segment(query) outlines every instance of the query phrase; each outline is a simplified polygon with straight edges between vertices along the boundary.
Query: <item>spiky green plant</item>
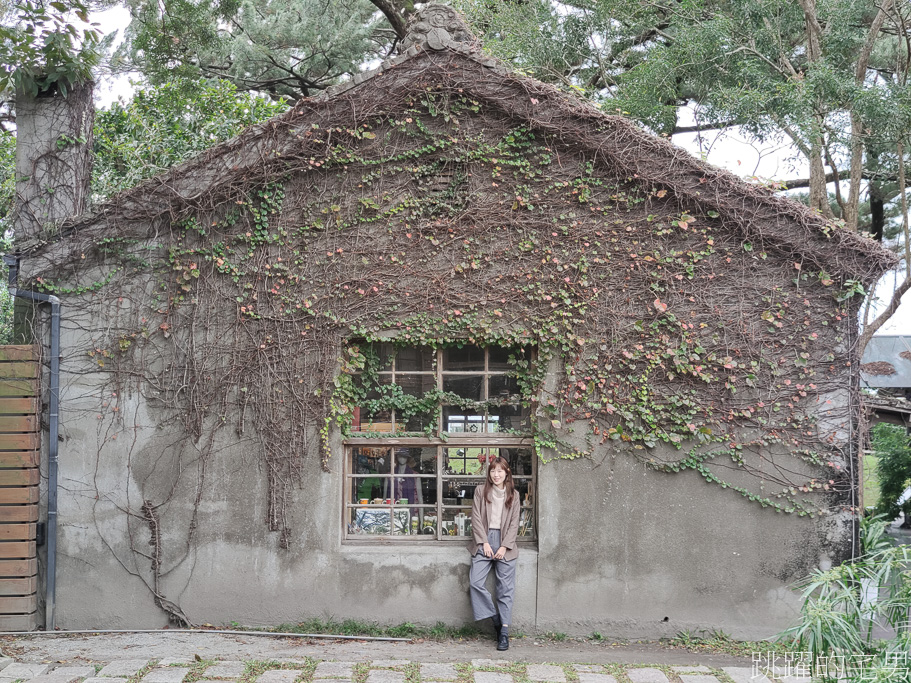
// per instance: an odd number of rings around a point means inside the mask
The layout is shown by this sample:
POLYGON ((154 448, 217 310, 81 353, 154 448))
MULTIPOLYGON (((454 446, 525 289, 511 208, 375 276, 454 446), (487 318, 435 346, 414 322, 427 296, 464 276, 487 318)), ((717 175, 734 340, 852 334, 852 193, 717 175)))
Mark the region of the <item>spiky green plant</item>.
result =
POLYGON ((779 640, 789 640, 799 651, 809 653, 814 671, 827 668, 822 664, 837 658, 848 664, 863 661, 863 667, 849 667, 835 674, 850 681, 873 680, 908 681, 909 671, 906 656, 911 638, 908 621, 911 608, 911 546, 894 546, 885 534, 887 522, 882 516, 863 520, 861 527, 862 555, 855 560, 824 571, 818 570, 799 583, 802 602, 798 623, 778 635, 779 640), (884 630, 891 638, 876 640, 873 635, 884 630))

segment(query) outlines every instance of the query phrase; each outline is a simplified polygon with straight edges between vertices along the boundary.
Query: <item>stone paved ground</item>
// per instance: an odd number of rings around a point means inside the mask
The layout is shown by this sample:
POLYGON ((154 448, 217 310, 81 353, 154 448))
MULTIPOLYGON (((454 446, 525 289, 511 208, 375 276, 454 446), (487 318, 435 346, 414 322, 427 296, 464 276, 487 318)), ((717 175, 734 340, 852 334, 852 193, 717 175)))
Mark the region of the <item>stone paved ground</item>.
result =
MULTIPOLYGON (((414 656, 428 651, 419 649, 412 652, 387 643, 386 653, 399 656, 342 659, 319 656, 311 650, 291 657, 249 656, 249 652, 229 658, 188 655, 186 640, 168 656, 149 657, 137 656, 141 644, 129 646, 123 656, 100 658, 70 652, 71 659, 64 658, 45 640, 37 660, 24 644, 38 639, 0 639, 4 652, 15 656, 0 658, 0 683, 620 683, 797 683, 808 683, 809 679, 786 675, 794 672, 772 671, 770 679, 743 660, 714 656, 684 653, 686 663, 670 663, 643 650, 640 661, 586 661, 582 651, 577 658, 548 659, 546 651, 524 649, 525 656, 516 657, 515 651, 497 653, 492 642, 475 643, 490 653, 488 657, 470 657, 465 649, 451 643, 428 643, 425 647, 440 648, 439 653, 449 652, 449 661, 414 656)), ((359 642, 348 641, 350 653, 359 653, 359 642)))

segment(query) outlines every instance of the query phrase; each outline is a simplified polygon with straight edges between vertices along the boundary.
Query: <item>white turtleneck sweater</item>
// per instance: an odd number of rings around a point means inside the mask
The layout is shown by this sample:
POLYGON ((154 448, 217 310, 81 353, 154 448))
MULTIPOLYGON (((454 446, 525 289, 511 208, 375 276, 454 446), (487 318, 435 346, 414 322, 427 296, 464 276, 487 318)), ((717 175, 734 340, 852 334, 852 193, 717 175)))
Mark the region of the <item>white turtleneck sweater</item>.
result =
POLYGON ((500 529, 505 506, 506 492, 505 488, 500 491, 495 485, 491 489, 492 496, 490 505, 488 509, 488 529, 500 529))

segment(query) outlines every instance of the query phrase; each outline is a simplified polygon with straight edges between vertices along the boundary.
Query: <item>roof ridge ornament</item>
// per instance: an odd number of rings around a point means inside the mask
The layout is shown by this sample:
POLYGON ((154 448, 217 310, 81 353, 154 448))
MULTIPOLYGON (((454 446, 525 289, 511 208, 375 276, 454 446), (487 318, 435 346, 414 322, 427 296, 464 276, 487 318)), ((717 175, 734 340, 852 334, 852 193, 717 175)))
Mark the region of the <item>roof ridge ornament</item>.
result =
POLYGON ((431 3, 414 13, 409 21, 407 34, 398 47, 399 52, 403 53, 413 46, 424 46, 432 50, 441 50, 461 44, 465 48, 475 50, 480 48, 480 41, 471 31, 462 16, 452 8, 442 5, 431 3))

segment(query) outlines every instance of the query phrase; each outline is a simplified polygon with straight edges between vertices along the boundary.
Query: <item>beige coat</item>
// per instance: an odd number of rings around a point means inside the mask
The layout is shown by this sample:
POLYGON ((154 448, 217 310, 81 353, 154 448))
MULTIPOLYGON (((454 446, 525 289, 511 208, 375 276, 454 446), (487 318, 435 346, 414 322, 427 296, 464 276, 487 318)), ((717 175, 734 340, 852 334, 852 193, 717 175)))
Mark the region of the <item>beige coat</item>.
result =
MULTIPOLYGON (((506 560, 512 560, 518 557, 517 536, 519 523, 521 503, 519 495, 515 492, 513 498, 513 502, 510 508, 504 508, 501 523, 501 545, 507 549, 504 558, 506 560)), ((488 504, 484 496, 484 486, 479 486, 475 491, 471 516, 473 539, 468 545, 468 550, 473 556, 487 540, 488 526, 488 504)), ((492 548, 496 552, 497 548, 492 548)))

